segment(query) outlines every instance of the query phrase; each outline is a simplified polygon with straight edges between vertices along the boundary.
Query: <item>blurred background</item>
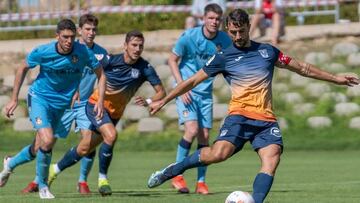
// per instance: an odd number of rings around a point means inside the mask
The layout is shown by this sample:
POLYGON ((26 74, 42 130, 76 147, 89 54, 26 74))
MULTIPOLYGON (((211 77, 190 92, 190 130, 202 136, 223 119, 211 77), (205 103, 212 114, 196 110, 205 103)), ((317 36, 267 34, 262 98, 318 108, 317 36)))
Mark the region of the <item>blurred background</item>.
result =
MULTIPOLYGON (((145 33, 145 50, 142 56, 155 66, 157 71, 168 91, 171 90, 173 80, 167 61, 170 51, 176 40, 185 29, 186 19, 190 16, 197 17, 193 8, 199 5, 190 0, 16 0, 0 0, 0 108, 9 101, 16 67, 29 51, 36 46, 52 40, 56 23, 62 18, 72 18, 76 23, 80 15, 90 12, 96 15, 100 20, 98 35, 95 41, 107 49, 111 53, 121 52, 125 33, 136 28, 145 33)), ((333 150, 360 149, 359 133, 360 127, 360 87, 345 88, 301 77, 284 70, 276 69, 273 85, 274 106, 283 132, 286 149, 325 150, 333 150)), ((284 30, 277 45, 282 51, 296 58, 315 64, 319 67, 338 74, 349 72, 360 74, 360 67, 359 37, 360 33, 359 12, 360 5, 358 1, 313 0, 284 1, 277 8, 281 11, 284 30)), ((124 150, 143 150, 170 151, 175 149, 182 134, 182 126, 178 126, 175 103, 168 104, 161 113, 154 117, 150 117, 146 109, 130 102, 123 118, 117 127, 120 132, 118 147, 124 150)), ((0 150, 13 150, 32 140, 34 132, 29 121, 26 106, 26 98, 28 87, 38 74, 37 69, 29 73, 20 93, 21 103, 16 111, 13 119, 0 118, 0 150)), ((219 127, 226 114, 228 102, 230 98, 230 89, 221 76, 217 77, 214 84, 214 127, 211 132, 212 140, 217 136, 219 127)), ((238 1, 222 1, 227 13, 235 8, 242 8, 248 11, 253 17, 260 13, 254 1, 238 1)), ((271 42, 272 26, 262 27, 258 24, 261 29, 255 29, 252 39, 263 42, 271 42)), ((57 145, 56 149, 66 149, 79 138, 75 135, 57 145)), ((136 94, 147 97, 154 93, 152 87, 146 83, 136 94)), ((266 11, 259 10, 263 13, 266 17, 266 11)))

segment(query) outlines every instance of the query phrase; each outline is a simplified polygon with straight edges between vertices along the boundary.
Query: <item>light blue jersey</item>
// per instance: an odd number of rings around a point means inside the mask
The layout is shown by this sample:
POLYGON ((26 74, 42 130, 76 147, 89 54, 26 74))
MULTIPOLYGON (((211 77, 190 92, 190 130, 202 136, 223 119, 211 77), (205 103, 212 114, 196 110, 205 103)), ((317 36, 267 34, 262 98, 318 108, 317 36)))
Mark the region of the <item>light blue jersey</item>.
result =
POLYGON ((85 46, 75 41, 72 50, 68 55, 60 54, 57 49, 57 43, 56 41, 37 47, 27 56, 26 61, 30 69, 40 65, 40 72, 38 76, 31 86, 29 92, 30 95, 39 99, 38 101, 43 102, 55 109, 65 109, 69 107, 73 95, 78 88, 83 73, 86 66, 93 70, 101 65, 100 64, 94 55, 92 51, 85 46))
MULTIPOLYGON (((222 31, 218 31, 217 35, 212 39, 208 39, 203 33, 203 27, 196 27, 185 31, 180 37, 176 43, 172 51, 177 56, 181 57, 181 61, 179 65, 179 70, 181 74, 183 81, 189 78, 193 75, 199 70, 205 66, 205 64, 209 58, 219 51, 226 48, 233 43, 226 33, 222 31)), ((202 95, 203 96, 211 97, 212 91, 213 78, 209 78, 201 83, 191 90, 193 93, 202 95)))
MULTIPOLYGON (((75 102, 74 107, 86 105, 87 101, 91 94, 92 94, 97 77, 93 70, 91 68, 87 67, 84 70, 83 74, 82 79, 79 86, 80 102, 80 103, 75 102)), ((107 55, 108 54, 106 50, 102 47, 95 43, 94 43, 93 47, 89 48, 94 52, 95 56, 98 61, 102 61, 107 55)))

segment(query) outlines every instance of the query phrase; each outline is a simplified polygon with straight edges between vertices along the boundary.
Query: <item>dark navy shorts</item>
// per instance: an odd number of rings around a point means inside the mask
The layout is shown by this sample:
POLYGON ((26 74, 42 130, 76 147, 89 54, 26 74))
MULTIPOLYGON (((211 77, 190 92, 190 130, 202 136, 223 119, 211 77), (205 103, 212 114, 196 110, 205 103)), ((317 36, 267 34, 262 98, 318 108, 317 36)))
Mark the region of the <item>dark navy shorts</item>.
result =
POLYGON ((104 110, 103 116, 101 119, 97 120, 96 117, 96 112, 94 112, 94 105, 88 102, 86 106, 86 114, 91 123, 90 130, 100 133, 96 130, 101 126, 107 123, 112 123, 115 127, 116 125, 120 119, 113 119, 111 118, 106 110, 104 110))
POLYGON ((246 142, 249 140, 253 148, 256 151, 261 148, 263 148, 271 144, 275 144, 280 145, 283 149, 283 144, 281 132, 277 122, 271 122, 251 119, 240 115, 230 115, 225 118, 224 123, 220 130, 219 135, 215 141, 225 140, 233 144, 236 148, 234 154, 241 150, 246 142))

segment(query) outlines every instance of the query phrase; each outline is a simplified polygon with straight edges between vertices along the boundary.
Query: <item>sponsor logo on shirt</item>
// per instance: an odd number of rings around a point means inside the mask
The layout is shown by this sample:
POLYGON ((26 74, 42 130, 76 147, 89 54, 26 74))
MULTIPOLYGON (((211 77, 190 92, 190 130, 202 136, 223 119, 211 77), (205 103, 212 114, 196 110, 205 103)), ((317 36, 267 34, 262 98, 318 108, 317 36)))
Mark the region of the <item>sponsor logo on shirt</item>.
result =
POLYGON ((269 58, 269 55, 266 49, 260 49, 262 50, 258 50, 258 51, 263 58, 269 58))

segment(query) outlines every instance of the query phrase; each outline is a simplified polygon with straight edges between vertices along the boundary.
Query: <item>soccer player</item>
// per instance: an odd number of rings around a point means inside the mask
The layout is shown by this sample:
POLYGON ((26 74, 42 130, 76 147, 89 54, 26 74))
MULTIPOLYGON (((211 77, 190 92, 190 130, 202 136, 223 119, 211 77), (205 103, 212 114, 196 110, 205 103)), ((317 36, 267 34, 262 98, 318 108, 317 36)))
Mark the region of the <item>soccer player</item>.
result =
MULTIPOLYGON (((165 91, 160 80, 153 67, 145 60, 141 56, 144 46, 144 38, 142 33, 138 31, 131 31, 126 34, 124 46, 124 53, 108 56, 103 65, 107 79, 104 103, 105 110, 103 118, 99 120, 96 114, 96 103, 101 99, 97 89, 90 97, 86 107, 86 113, 92 124, 93 131, 102 134, 103 142, 99 150, 99 169, 98 190, 103 197, 112 194, 107 175, 113 154, 113 148, 117 138, 117 132, 115 127, 122 116, 127 104, 142 84, 147 81, 152 85, 156 93, 152 98, 145 99, 139 96, 135 97, 135 103, 139 105, 146 106, 154 100, 159 100, 165 96, 165 91)), ((50 166, 49 184, 54 181, 60 172, 76 163, 84 155, 77 153, 78 146, 70 149, 60 161, 50 166)), ((91 148, 84 154, 90 153, 93 149, 91 148)))
MULTIPOLYGON (((88 98, 92 94, 95 82, 96 82, 96 76, 92 70, 88 67, 85 67, 79 87, 79 94, 78 101, 75 102, 71 109, 67 109, 61 119, 61 122, 55 131, 62 133, 57 137, 66 138, 70 132, 73 121, 75 121, 75 125, 76 127, 75 132, 80 131, 83 141, 81 146, 77 149, 79 154, 86 149, 90 148, 92 132, 90 128, 91 124, 85 113, 85 108, 88 98)), ((94 42, 95 37, 96 37, 98 21, 97 17, 91 14, 84 14, 79 19, 79 25, 78 32, 80 36, 79 43, 84 44, 94 52, 96 58, 100 61, 107 55, 107 51, 103 48, 94 42)), ((80 174, 77 186, 79 194, 91 194, 87 181, 88 175, 92 167, 94 158, 96 151, 94 151, 82 158, 81 161, 80 174)), ((39 191, 38 190, 38 182, 36 177, 34 181, 30 182, 26 188, 21 191, 25 194, 39 191)), ((33 155, 37 151, 39 143, 31 148, 33 155)))
MULTIPOLYGON (((182 34, 176 43, 169 58, 168 63, 170 67, 177 84, 189 78, 204 66, 207 60, 218 51, 231 45, 231 40, 225 32, 218 30, 220 26, 223 13, 221 7, 217 4, 208 4, 204 10, 204 25, 199 27, 193 28, 186 31, 182 34), (178 65, 179 60, 180 64, 178 65)), ((198 149, 209 145, 209 131, 212 127, 213 114, 213 103, 212 94, 213 78, 209 78, 190 91, 184 94, 176 99, 177 110, 179 118, 179 124, 184 126, 185 131, 183 136, 179 143, 176 158, 176 162, 181 162, 184 158, 188 156, 193 140, 197 137, 198 145, 198 149)), ((196 188, 196 193, 203 194, 209 194, 208 187, 205 183, 206 166, 198 167, 198 174, 196 188)), ((180 193, 190 193, 182 174, 172 179, 172 186, 177 189, 180 193)))
POLYGON ((212 146, 201 148, 180 162, 172 164, 163 169, 152 174, 148 182, 148 187, 153 188, 193 167, 203 166, 224 161, 242 149, 244 145, 248 140, 261 159, 261 167, 253 183, 253 197, 256 203, 262 203, 270 190, 279 161, 283 146, 282 136, 272 108, 272 98, 271 86, 274 67, 284 68, 304 76, 337 84, 351 86, 358 84, 358 78, 346 75, 334 75, 319 69, 313 65, 293 59, 283 53, 275 47, 269 44, 258 43, 249 39, 249 30, 250 26, 248 14, 244 10, 236 9, 228 14, 226 21, 227 31, 233 42, 231 46, 213 56, 202 69, 193 76, 180 84, 163 99, 150 105, 151 114, 156 113, 167 103, 175 97, 185 93, 206 79, 221 73, 231 85, 232 95, 227 116, 216 140, 212 146))
MULTIPOLYGON (((40 73, 29 89, 28 104, 29 116, 34 127, 37 131, 40 145, 36 155, 36 172, 38 178, 39 190, 39 195, 41 199, 52 199, 54 197, 49 190, 47 182, 52 153, 52 149, 57 139, 57 135, 61 135, 61 132, 55 131, 61 123, 61 118, 65 110, 69 108, 75 93, 79 86, 85 67, 88 67, 95 72, 99 79, 98 87, 99 91, 97 92, 99 99, 94 110, 99 120, 103 115, 103 103, 105 88, 106 77, 100 63, 95 57, 93 52, 85 46, 75 41, 76 27, 74 23, 68 19, 64 19, 57 24, 56 37, 57 41, 42 45, 36 48, 27 56, 26 61, 17 69, 11 101, 5 107, 5 111, 7 118, 12 115, 18 104, 18 93, 28 70, 40 65, 40 73)), ((24 148, 14 157, 6 157, 4 160, 4 168, 0 175, 0 186, 4 186, 15 166, 29 161, 35 158, 35 155, 31 152, 32 145, 29 145, 24 148)))

